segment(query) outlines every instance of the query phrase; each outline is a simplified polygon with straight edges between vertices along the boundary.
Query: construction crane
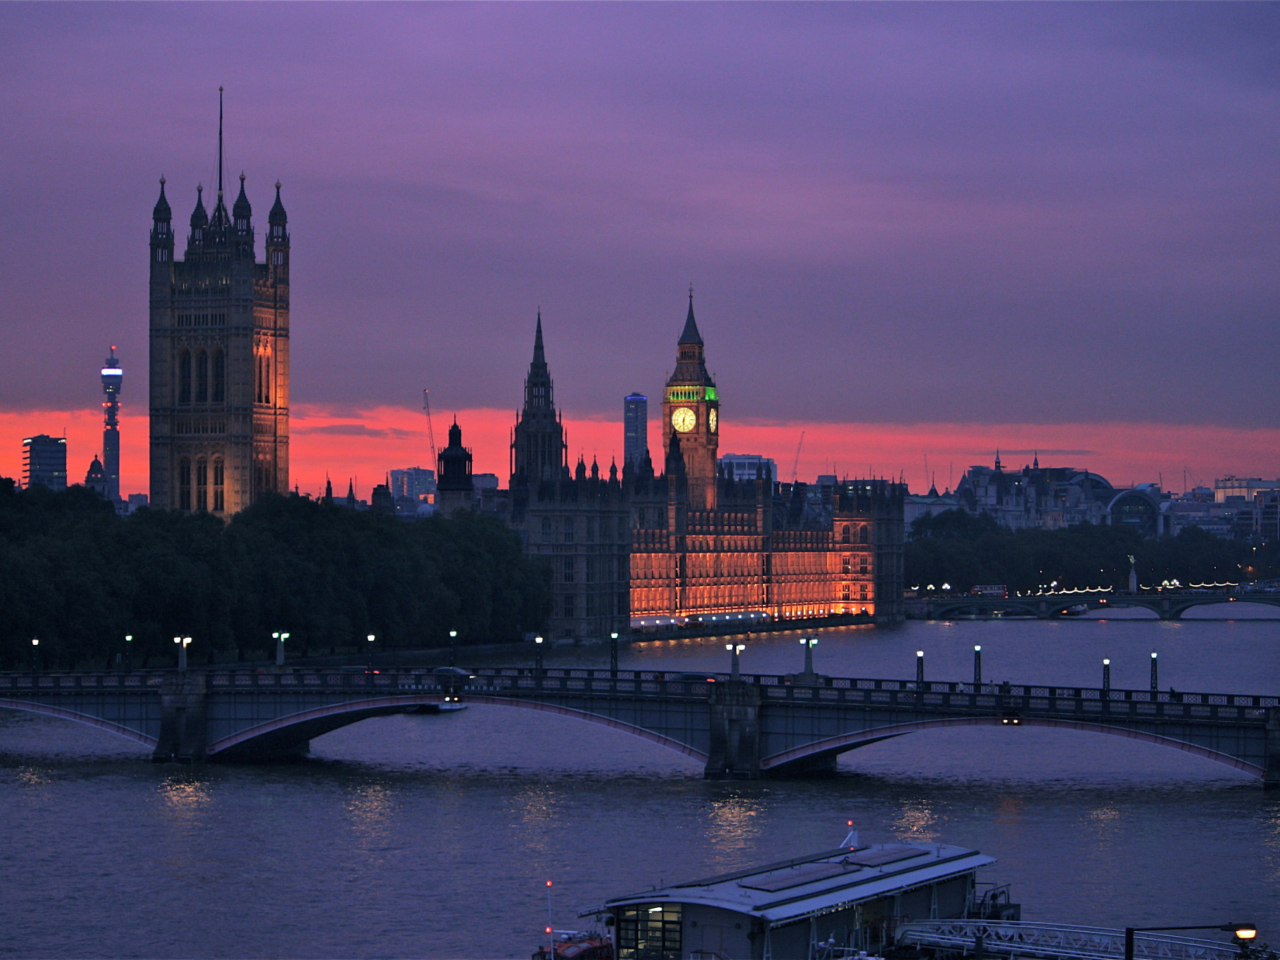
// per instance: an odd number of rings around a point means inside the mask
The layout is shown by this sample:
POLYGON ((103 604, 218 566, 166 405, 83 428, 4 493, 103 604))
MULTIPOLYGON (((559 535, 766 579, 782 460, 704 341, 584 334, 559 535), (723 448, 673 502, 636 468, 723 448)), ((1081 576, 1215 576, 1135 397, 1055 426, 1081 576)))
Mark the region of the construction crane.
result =
POLYGON ((805 431, 802 430, 797 448, 793 465, 793 469, 792 484, 796 483, 798 478, 798 464, 805 434, 805 431))
POLYGON ((423 407, 428 424, 429 438, 431 446, 432 458, 432 468, 434 469, 438 459, 438 455, 435 442, 429 400, 429 390, 424 387, 423 394, 423 407))

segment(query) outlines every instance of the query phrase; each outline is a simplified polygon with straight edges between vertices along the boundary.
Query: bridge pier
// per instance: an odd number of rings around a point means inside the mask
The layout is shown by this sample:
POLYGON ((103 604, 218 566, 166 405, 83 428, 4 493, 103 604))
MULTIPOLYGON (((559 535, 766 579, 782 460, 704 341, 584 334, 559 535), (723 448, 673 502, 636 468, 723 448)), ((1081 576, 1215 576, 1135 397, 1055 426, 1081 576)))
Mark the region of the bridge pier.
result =
POLYGON ((761 777, 759 742, 759 711, 761 700, 759 689, 754 683, 736 681, 712 686, 710 702, 710 750, 704 773, 706 779, 757 779, 761 777))
POLYGON ((1266 710, 1267 716, 1265 738, 1264 790, 1280 790, 1280 708, 1271 707, 1266 710))
POLYGON ((203 761, 206 756, 207 739, 205 703, 206 677, 204 673, 183 673, 164 677, 160 691, 162 707, 160 735, 152 757, 153 762, 166 762, 172 760, 182 762, 203 761))

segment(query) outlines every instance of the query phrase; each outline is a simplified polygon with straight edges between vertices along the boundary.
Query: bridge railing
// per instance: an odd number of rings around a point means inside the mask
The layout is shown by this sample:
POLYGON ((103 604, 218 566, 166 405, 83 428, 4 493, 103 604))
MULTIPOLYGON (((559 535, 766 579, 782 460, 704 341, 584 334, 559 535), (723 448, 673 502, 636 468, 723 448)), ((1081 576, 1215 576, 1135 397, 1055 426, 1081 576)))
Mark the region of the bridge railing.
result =
MULTIPOLYGON (((758 687, 763 702, 807 703, 816 706, 854 705, 950 715, 1051 716, 1084 719, 1167 719, 1240 723, 1265 722, 1267 708, 1280 707, 1280 696, 1090 688, 1070 686, 824 677, 807 682, 795 675, 742 675, 742 682, 758 687)), ((209 692, 260 689, 385 696, 444 693, 530 698, 550 696, 578 698, 613 697, 668 699, 708 699, 717 684, 730 682, 728 674, 669 671, 503 668, 477 668, 466 678, 441 677, 429 669, 388 670, 288 668, 273 670, 200 669, 187 672, 187 682, 202 681, 209 692)), ((178 673, 171 670, 120 672, 0 673, 0 698, 98 692, 154 692, 178 673)))
MULTIPOLYGON (((1057 960, 1121 960, 1125 955, 1125 934, 1123 930, 1019 921, 942 920, 901 923, 897 929, 897 943, 949 951, 974 952, 977 937, 982 937, 984 953, 1014 957, 1039 957, 1057 960)), ((1134 957, 1138 960, 1233 960, 1240 955, 1239 947, 1231 943, 1146 932, 1134 936, 1134 957)))

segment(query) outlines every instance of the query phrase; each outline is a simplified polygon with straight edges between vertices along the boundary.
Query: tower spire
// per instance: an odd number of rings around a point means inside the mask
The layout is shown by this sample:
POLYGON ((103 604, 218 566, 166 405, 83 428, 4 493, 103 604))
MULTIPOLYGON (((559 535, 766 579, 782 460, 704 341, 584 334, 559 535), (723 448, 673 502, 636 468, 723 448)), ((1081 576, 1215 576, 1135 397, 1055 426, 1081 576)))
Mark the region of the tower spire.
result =
POLYGON ((223 191, 223 87, 219 86, 219 120, 218 143, 218 196, 220 201, 223 191))

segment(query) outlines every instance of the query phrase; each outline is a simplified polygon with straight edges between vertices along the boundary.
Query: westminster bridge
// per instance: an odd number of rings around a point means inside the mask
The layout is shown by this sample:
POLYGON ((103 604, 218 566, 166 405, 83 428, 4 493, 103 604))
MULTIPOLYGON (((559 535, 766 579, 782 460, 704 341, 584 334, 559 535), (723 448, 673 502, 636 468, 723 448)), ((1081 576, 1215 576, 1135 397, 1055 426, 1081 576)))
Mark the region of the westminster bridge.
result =
POLYGON ((1253 594, 1233 595, 1220 593, 1163 591, 1149 594, 1105 593, 1059 593, 1000 598, 974 596, 932 597, 905 600, 905 614, 910 619, 946 619, 962 616, 1016 616, 1052 619, 1125 607, 1151 610, 1162 620, 1181 619, 1184 613, 1194 607, 1243 604, 1258 604, 1276 608, 1275 616, 1280 619, 1280 594, 1253 594))
POLYGON ((833 773, 839 753, 923 730, 962 726, 1033 726, 1116 735, 1166 746, 1220 762, 1259 778, 1269 788, 1280 788, 1280 696, 935 681, 839 678, 808 674, 782 676, 594 670, 492 668, 450 676, 429 670, 278 669, 272 670, 193 670, 0 674, 0 707, 67 719, 119 734, 147 747, 156 761, 265 761, 305 755, 311 739, 360 720, 418 708, 447 709, 455 700, 548 712, 608 726, 673 749, 703 764, 707 778, 755 778, 833 773))

